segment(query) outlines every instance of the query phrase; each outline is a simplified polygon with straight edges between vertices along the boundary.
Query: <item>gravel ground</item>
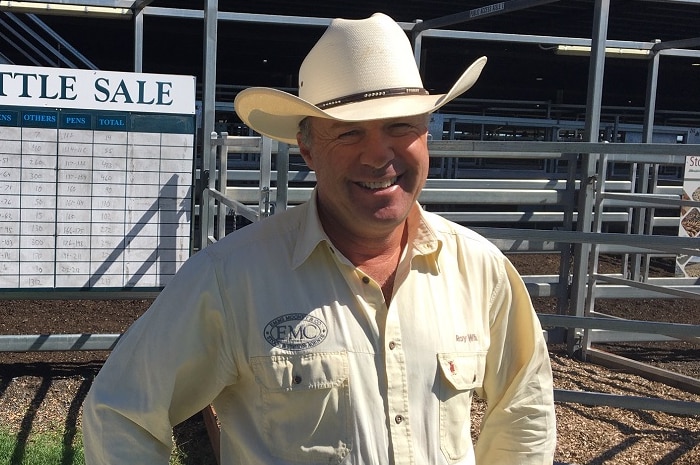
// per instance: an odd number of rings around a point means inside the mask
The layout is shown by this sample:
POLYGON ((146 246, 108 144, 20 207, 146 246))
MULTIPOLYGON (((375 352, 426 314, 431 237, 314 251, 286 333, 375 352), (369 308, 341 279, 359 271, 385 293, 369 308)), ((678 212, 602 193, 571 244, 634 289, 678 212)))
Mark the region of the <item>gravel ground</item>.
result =
MULTIPOLYGON (((669 464, 700 465, 700 416, 669 414, 645 410, 630 410, 608 407, 591 407, 578 404, 557 403, 558 443, 555 460, 562 463, 583 465, 604 464, 669 464)), ((2 428, 12 431, 24 443, 34 434, 48 431, 59 432, 68 449, 80 432, 81 403, 108 352, 35 352, 30 353, 0 353, 0 416, 3 420, 2 428)), ((112 333, 124 331, 150 304, 149 300, 76 301, 0 301, 0 334, 85 333, 112 333)), ((700 402, 700 396, 620 370, 613 370, 569 357, 562 346, 549 346, 556 388, 700 402)), ((700 343, 653 343, 605 345, 600 348, 700 379, 700 343)), ((670 300, 602 301, 604 312, 631 318, 697 324, 697 301, 670 300)), ((203 423, 199 415, 176 428, 175 436, 178 448, 192 451, 185 464, 213 464, 203 423)), ((524 275, 530 266, 540 270, 549 267, 516 257, 514 262, 524 275)), ((550 313, 555 305, 551 299, 534 299, 537 312, 550 313)), ((478 401, 474 406, 475 436, 484 405, 478 401)), ((12 463, 20 463, 21 450, 16 450, 12 463)))

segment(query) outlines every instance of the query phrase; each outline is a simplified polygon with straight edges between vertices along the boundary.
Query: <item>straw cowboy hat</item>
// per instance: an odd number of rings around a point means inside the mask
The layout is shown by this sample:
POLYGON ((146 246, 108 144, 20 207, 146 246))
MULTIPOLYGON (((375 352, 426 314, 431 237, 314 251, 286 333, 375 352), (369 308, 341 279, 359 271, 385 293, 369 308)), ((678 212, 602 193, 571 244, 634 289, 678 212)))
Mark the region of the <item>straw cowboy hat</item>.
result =
POLYGON ((377 12, 369 18, 360 20, 335 19, 306 57, 299 70, 299 97, 272 88, 256 87, 245 89, 237 95, 234 103, 236 111, 245 124, 262 134, 289 144, 295 144, 299 121, 310 116, 346 121, 362 121, 432 113, 473 86, 486 63, 486 57, 479 58, 466 70, 446 94, 429 95, 424 88, 408 37, 399 25, 386 15, 377 12))

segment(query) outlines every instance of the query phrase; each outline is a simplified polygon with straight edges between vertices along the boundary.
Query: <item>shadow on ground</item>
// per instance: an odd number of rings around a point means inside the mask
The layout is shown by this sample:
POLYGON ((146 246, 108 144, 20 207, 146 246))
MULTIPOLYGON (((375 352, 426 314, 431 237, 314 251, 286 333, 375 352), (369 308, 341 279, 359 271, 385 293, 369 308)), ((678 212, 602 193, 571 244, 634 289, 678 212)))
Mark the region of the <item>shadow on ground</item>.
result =
MULTIPOLYGON (((61 460, 55 465, 73 465, 79 452, 75 447, 77 436, 81 433, 78 425, 81 408, 92 382, 102 365, 103 361, 87 362, 82 361, 75 363, 68 362, 54 363, 37 362, 27 363, 0 363, 0 398, 6 395, 13 380, 17 378, 32 378, 37 380, 33 388, 25 393, 31 400, 21 416, 19 430, 16 436, 16 443, 9 458, 9 465, 25 463, 26 453, 32 431, 39 411, 44 403, 53 384, 57 379, 74 378, 80 381, 77 389, 67 394, 64 401, 68 408, 68 414, 59 421, 63 422, 61 444, 61 460)), ((202 416, 198 414, 174 428, 175 449, 180 465, 217 465, 202 416)))

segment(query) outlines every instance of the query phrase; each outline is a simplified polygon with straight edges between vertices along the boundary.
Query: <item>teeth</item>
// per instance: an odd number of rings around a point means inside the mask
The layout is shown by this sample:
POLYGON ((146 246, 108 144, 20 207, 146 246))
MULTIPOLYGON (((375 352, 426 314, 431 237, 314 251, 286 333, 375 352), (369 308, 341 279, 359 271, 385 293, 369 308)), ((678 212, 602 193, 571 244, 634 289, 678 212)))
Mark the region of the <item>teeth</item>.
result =
POLYGON ((389 187, 395 183, 397 179, 396 177, 395 177, 388 180, 379 182, 365 182, 359 183, 361 186, 370 189, 380 189, 389 187))

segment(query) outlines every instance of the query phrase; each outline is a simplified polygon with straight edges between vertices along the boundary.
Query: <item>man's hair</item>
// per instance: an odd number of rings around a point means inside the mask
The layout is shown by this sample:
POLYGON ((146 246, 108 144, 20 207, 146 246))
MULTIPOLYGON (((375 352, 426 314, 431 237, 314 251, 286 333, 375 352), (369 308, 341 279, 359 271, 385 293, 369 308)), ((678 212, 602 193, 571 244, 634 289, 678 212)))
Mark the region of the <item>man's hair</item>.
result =
POLYGON ((299 130, 301 141, 307 147, 311 145, 312 140, 311 117, 304 117, 299 123, 299 130))

